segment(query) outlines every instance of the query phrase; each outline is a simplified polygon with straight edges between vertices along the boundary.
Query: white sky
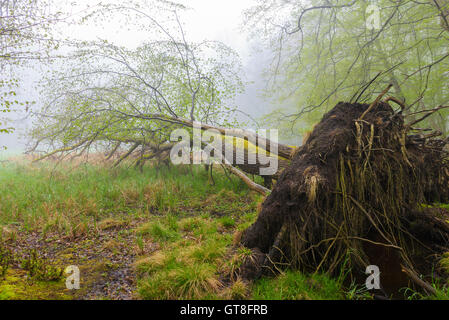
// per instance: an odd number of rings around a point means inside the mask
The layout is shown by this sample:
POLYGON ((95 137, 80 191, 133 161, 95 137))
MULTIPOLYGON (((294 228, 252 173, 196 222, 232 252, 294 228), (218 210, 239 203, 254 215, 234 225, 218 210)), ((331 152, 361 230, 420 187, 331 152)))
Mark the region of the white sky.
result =
MULTIPOLYGON (((255 4, 255 0, 174 0, 178 3, 184 4, 191 9, 178 11, 180 20, 185 25, 184 27, 188 41, 199 42, 203 40, 218 40, 230 46, 240 54, 242 59, 246 61, 249 55, 249 50, 248 35, 241 28, 243 21, 243 11, 255 4)), ((137 31, 131 24, 128 31, 121 22, 115 21, 103 21, 100 26, 95 26, 91 24, 80 26, 73 26, 64 29, 64 33, 72 37, 84 40, 94 40, 98 38, 107 39, 121 45, 129 47, 135 47, 144 41, 148 39, 148 34, 137 31)), ((64 11, 70 11, 75 14, 80 11, 88 4, 92 7, 98 1, 86 0, 78 0, 76 6, 70 5, 66 6, 67 1, 60 0, 64 11)), ((154 17, 159 21, 163 21, 163 17, 156 17, 157 11, 150 8, 141 10, 154 17)), ((102 3, 120 3, 120 0, 107 0, 102 3)), ((141 18, 140 23, 145 23, 145 18, 141 18)))
MULTIPOLYGON (((240 109, 250 114, 256 119, 269 111, 269 105, 260 96, 264 87, 264 83, 261 74, 268 61, 268 52, 257 53, 253 49, 259 46, 257 42, 249 39, 247 33, 241 28, 243 23, 243 11, 251 7, 256 2, 252 0, 176 0, 181 3, 191 8, 191 10, 181 11, 179 16, 184 25, 187 41, 217 40, 222 42, 234 49, 240 56, 244 69, 243 80, 254 82, 248 85, 244 94, 236 97, 236 103, 240 109)), ((138 32, 134 29, 126 30, 121 23, 114 21, 105 21, 97 26, 90 25, 65 27, 63 33, 68 36, 83 40, 94 40, 100 38, 115 42, 120 45, 134 47, 146 40, 148 35, 138 32)), ((24 140, 20 138, 30 122, 13 121, 12 126, 16 127, 16 133, 8 135, 0 134, 0 146, 7 146, 10 152, 20 152, 24 150, 24 140)), ((40 76, 35 71, 26 72, 25 87, 20 90, 21 96, 24 100, 34 100, 32 87, 31 83, 40 76)), ((98 2, 90 0, 79 0, 75 2, 61 0, 63 11, 77 12, 87 4, 92 5, 98 2)), ((12 115, 16 120, 22 116, 19 114, 12 115)), ((102 3, 109 3, 106 0, 102 3)))

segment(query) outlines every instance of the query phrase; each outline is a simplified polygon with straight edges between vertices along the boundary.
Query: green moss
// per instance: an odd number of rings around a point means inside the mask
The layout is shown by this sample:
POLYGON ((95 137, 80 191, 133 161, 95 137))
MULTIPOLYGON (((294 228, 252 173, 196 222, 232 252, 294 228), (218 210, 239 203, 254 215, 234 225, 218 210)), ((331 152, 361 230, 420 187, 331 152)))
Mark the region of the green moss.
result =
POLYGON ((30 279, 26 277, 26 272, 22 270, 9 269, 4 280, 0 282, 0 300, 10 300, 8 299, 19 300, 64 300, 73 299, 73 295, 65 288, 65 282, 61 280, 59 281, 30 281, 30 279))
POLYGON ((29 277, 35 279, 43 281, 57 281, 61 279, 63 272, 62 268, 59 267, 50 263, 44 259, 38 258, 37 250, 31 250, 28 256, 22 259, 20 263, 22 268, 27 271, 29 277))
POLYGON ((17 294, 14 286, 5 284, 6 285, 0 285, 0 300, 17 300, 17 294))
POLYGON ((439 203, 438 204, 434 204, 433 207, 443 208, 444 209, 448 209, 449 211, 449 204, 445 204, 439 203))

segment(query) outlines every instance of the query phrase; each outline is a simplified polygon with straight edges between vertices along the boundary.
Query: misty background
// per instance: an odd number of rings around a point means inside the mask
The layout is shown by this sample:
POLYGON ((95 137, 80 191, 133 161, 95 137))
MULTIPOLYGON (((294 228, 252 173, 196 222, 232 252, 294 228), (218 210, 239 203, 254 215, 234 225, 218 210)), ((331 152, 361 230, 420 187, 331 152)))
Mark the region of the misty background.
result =
MULTIPOLYGON (((243 70, 242 79, 245 83, 244 92, 237 95, 234 101, 228 102, 238 107, 237 120, 246 121, 249 129, 255 130, 257 126, 253 121, 259 121, 262 116, 267 114, 280 105, 274 106, 262 95, 267 84, 263 76, 264 69, 272 62, 275 55, 273 51, 263 45, 262 40, 254 37, 244 23, 244 12, 255 4, 255 0, 232 0, 228 1, 210 0, 185 0, 178 2, 186 5, 189 9, 181 12, 180 16, 188 41, 200 42, 206 40, 214 40, 219 41, 227 45, 237 52, 240 57, 243 70)), ((93 40, 104 39, 114 43, 131 49, 137 47, 146 40, 147 34, 134 29, 131 23, 129 30, 123 28, 121 24, 111 20, 95 25, 89 23, 82 25, 58 25, 56 31, 60 33, 60 37, 74 38, 80 40, 93 40)), ((19 154, 25 151, 27 141, 26 132, 31 127, 33 118, 27 115, 25 108, 16 107, 7 115, 8 125, 14 128, 14 132, 8 134, 0 133, 0 146, 6 146, 6 150, 2 151, 3 155, 12 155, 19 154)), ((49 71, 48 67, 36 61, 20 69, 18 75, 21 80, 20 86, 17 90, 17 99, 21 101, 34 101, 38 107, 41 101, 37 85, 42 75, 49 71)), ((96 5, 91 1, 84 0, 75 2, 59 1, 61 11, 72 13, 74 18, 83 13, 86 8, 96 5)), ((296 141, 283 141, 292 144, 300 144, 299 137, 296 141)))

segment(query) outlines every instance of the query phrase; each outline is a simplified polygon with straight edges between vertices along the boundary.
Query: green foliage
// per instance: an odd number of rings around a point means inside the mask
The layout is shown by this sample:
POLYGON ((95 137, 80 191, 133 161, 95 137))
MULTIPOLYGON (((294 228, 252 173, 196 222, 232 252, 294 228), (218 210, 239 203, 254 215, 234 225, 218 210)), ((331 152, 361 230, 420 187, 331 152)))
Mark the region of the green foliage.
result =
POLYGON ((21 267, 28 272, 28 276, 33 279, 41 281, 56 281, 60 280, 63 274, 63 270, 56 266, 50 264, 44 259, 39 258, 37 251, 33 249, 29 252, 28 256, 24 257, 21 261, 21 267))
POLYGON ((0 134, 7 134, 13 132, 14 128, 8 126, 8 118, 3 116, 19 107, 28 109, 34 102, 26 101, 22 101, 17 96, 17 90, 21 81, 20 77, 17 74, 21 67, 32 61, 39 60, 48 57, 51 50, 58 46, 49 32, 50 26, 60 17, 60 13, 54 11, 54 4, 46 0, 37 0, 19 1, 15 0, 13 1, 0 1, 0 19, 1 23, 0 34, 0 68, 2 71, 0 75, 0 114, 0 134))
POLYGON ((204 41, 200 43, 191 43, 186 38, 182 26, 175 11, 151 7, 138 9, 135 3, 128 7, 109 5, 103 6, 88 19, 94 21, 101 15, 111 15, 115 12, 120 12, 122 17, 130 18, 136 16, 134 22, 140 31, 148 32, 148 41, 133 50, 105 41, 83 42, 76 48, 76 52, 68 57, 63 66, 59 67, 42 82, 42 89, 46 102, 31 133, 33 138, 44 142, 50 139, 57 150, 70 152, 75 150, 84 151, 95 145, 107 146, 121 142, 125 147, 134 142, 152 148, 170 140, 171 131, 181 126, 174 123, 173 117, 229 126, 236 125, 234 110, 231 104, 235 95, 242 90, 243 84, 240 78, 241 66, 237 53, 229 47, 217 41, 204 41), (172 18, 165 25, 156 19, 160 14, 159 10, 166 13, 172 18))
MULTIPOLYGON (((259 5, 248 12, 248 18, 255 33, 264 28, 268 28, 267 38, 271 46, 277 49, 276 53, 282 58, 266 71, 269 77, 276 80, 267 93, 277 106, 280 102, 286 107, 281 110, 276 110, 265 118, 273 126, 273 120, 282 125, 286 133, 295 136, 307 130, 320 119, 323 114, 340 101, 347 101, 361 93, 360 89, 374 79, 379 72, 384 72, 368 88, 362 95, 359 101, 372 101, 390 82, 394 85, 391 94, 411 105, 409 112, 432 108, 449 103, 449 92, 447 88, 447 71, 449 67, 449 54, 447 50, 449 41, 449 32, 440 23, 440 10, 431 2, 418 3, 410 0, 397 2, 393 4, 389 1, 316 1, 312 3, 294 2, 279 3, 274 1, 259 1, 259 5), (379 13, 379 25, 375 26, 372 20, 377 11, 369 10, 368 5, 373 5, 379 13), (316 9, 306 10, 312 7, 316 9)), ((446 110, 428 120, 427 124, 446 132, 449 113, 446 110)), ((449 3, 442 1, 447 11, 449 3)))

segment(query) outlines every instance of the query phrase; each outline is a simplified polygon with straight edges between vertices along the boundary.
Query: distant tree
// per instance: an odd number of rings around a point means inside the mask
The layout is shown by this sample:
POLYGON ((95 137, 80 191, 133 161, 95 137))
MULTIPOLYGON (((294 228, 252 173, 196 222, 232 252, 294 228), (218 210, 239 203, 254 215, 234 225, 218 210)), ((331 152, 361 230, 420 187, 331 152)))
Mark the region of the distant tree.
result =
MULTIPOLYGON (((309 129, 312 124, 317 122, 323 113, 341 100, 369 101, 386 87, 389 82, 393 84, 393 95, 405 102, 408 114, 449 102, 448 72, 449 68, 449 32, 448 25, 449 1, 442 0, 418 2, 409 0, 399 1, 356 1, 350 0, 296 1, 261 1, 247 13, 247 23, 254 32, 263 35, 276 54, 266 73, 270 86, 266 94, 287 105, 283 110, 276 110, 267 117, 270 121, 276 120, 294 135, 309 129)), ((447 132, 448 111, 442 111, 428 120, 433 127, 447 132)))
MULTIPOLYGON (((17 74, 18 69, 28 63, 48 58, 50 52, 57 44, 51 36, 50 29, 55 22, 60 21, 61 13, 55 11, 51 1, 43 0, 0 0, 0 113, 9 113, 14 107, 29 105, 30 101, 20 101, 17 97, 17 89, 20 85, 20 79, 17 74)), ((7 119, 4 117, 0 117, 0 133, 8 133, 14 129, 7 126, 7 119)))
POLYGON ((169 3, 167 7, 153 9, 153 15, 168 16, 169 25, 164 25, 138 5, 106 5, 90 15, 88 19, 96 19, 98 14, 118 13, 127 20, 139 21, 138 25, 148 31, 148 41, 132 51, 104 40, 78 43, 76 51, 68 56, 43 83, 43 94, 47 103, 35 114, 36 124, 31 134, 36 143, 34 149, 39 145, 46 150, 46 154, 88 152, 91 147, 102 145, 113 151, 118 149, 119 145, 132 151, 140 149, 142 156, 148 156, 169 140, 172 129, 183 125, 191 127, 194 120, 211 125, 231 126, 235 123, 233 116, 235 109, 227 106, 235 94, 244 88, 240 76, 240 64, 238 56, 233 50, 221 43, 213 41, 194 43, 188 42, 177 12, 183 8, 169 3))
MULTIPOLYGON (((116 165, 126 158, 133 158, 136 166, 141 166, 150 159, 167 159, 174 144, 171 135, 174 129, 184 127, 192 137, 195 123, 199 123, 201 130, 215 129, 224 140, 224 134, 245 139, 258 139, 257 134, 237 127, 243 124, 237 122, 235 115, 238 109, 232 106, 234 96, 245 88, 241 79, 241 64, 238 56, 232 49, 217 41, 204 41, 197 43, 189 42, 177 13, 184 9, 174 3, 156 2, 162 6, 144 9, 137 3, 103 6, 87 18, 96 21, 97 15, 104 16, 115 13, 127 22, 137 22, 140 31, 145 31, 148 40, 135 49, 129 49, 104 40, 79 42, 75 51, 67 56, 63 63, 59 61, 50 77, 42 83, 42 94, 45 98, 45 104, 35 113, 35 124, 30 133, 33 144, 29 151, 38 151, 44 153, 39 160, 56 154, 61 159, 88 155, 91 150, 105 152, 109 159, 115 154, 119 154, 116 165)), ((266 194, 269 190, 254 183, 230 163, 224 161, 224 165, 257 192, 266 194)), ((285 163, 292 153, 292 148, 264 138, 265 142, 264 152, 276 146, 285 163)), ((249 174, 263 164, 257 164, 253 167, 243 166, 249 174)), ((244 148, 249 150, 249 143, 244 144, 244 148)), ((236 148, 236 142, 231 144, 236 148)))
POLYGON ((225 105, 243 86, 235 68, 239 67, 237 55, 229 48, 218 42, 206 42, 195 44, 173 39, 147 42, 133 51, 104 41, 84 43, 82 48, 74 53, 60 70, 53 73, 43 87, 46 103, 35 115, 37 124, 32 131, 33 138, 49 151, 55 154, 59 151, 88 152, 89 148, 104 143, 112 148, 119 143, 134 150, 138 145, 145 154, 170 140, 170 134, 173 129, 184 124, 191 127, 194 120, 213 125, 233 126, 233 109, 225 105), (203 50, 208 51, 206 56, 203 50))

